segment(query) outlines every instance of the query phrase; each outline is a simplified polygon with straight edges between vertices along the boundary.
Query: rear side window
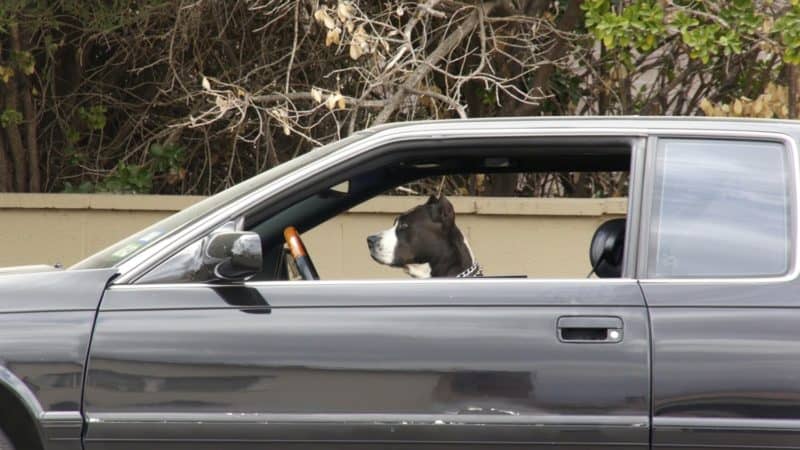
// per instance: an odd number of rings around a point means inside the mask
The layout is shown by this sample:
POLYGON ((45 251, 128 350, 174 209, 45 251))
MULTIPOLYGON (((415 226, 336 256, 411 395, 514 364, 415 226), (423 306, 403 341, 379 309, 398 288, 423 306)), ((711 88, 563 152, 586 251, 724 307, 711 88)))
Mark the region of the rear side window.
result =
POLYGON ((791 248, 791 182, 789 157, 783 145, 768 142, 683 139, 661 139, 657 151, 657 168, 654 193, 648 268, 649 276, 656 278, 777 276, 789 271, 791 248))

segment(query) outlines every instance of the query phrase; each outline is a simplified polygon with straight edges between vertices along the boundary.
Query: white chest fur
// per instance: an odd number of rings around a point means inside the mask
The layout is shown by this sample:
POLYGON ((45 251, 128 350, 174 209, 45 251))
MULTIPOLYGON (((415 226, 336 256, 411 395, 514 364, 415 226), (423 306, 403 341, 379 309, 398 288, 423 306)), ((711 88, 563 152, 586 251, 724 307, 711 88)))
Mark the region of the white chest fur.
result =
POLYGON ((426 263, 420 264, 409 264, 405 266, 405 271, 411 276, 415 278, 431 278, 431 268, 430 264, 426 263))

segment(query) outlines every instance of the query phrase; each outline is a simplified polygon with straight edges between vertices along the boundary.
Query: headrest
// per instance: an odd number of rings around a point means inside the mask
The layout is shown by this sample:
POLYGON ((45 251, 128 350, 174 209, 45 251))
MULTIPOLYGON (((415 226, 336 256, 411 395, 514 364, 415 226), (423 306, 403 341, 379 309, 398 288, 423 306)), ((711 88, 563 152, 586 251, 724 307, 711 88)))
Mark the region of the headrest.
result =
POLYGON ((606 221, 596 230, 592 239, 590 247, 590 262, 597 277, 606 278, 620 277, 622 272, 622 264, 625 236, 626 218, 619 218, 606 221))

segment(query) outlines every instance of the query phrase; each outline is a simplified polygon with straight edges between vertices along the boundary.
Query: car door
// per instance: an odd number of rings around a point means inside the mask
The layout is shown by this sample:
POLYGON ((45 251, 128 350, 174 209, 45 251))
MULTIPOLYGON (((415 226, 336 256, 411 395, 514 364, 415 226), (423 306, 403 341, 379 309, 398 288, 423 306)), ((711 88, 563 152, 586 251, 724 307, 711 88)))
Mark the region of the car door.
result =
POLYGON ((724 138, 709 136, 664 136, 650 143, 648 187, 650 197, 645 248, 640 263, 646 274, 641 283, 650 311, 653 341, 653 449, 762 448, 800 448, 800 313, 798 309, 796 176, 797 152, 794 142, 781 134, 731 132, 724 138))
POLYGON ((184 448, 200 449, 301 448, 317 449, 438 448, 555 448, 649 448, 649 348, 646 309, 635 279, 561 281, 512 279, 445 280, 252 282, 241 285, 174 284, 114 286, 108 290, 100 307, 91 348, 84 406, 87 421, 85 449, 184 448), (603 339, 586 338, 586 332, 603 331, 603 339))

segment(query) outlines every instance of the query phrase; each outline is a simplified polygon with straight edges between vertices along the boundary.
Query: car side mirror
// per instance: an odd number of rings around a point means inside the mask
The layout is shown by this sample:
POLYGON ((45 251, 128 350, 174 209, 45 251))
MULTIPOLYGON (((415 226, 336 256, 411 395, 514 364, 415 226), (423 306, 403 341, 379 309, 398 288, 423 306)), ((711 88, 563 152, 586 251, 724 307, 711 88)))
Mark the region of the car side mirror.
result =
POLYGON ((622 273, 622 266, 624 250, 625 232, 626 223, 624 218, 619 218, 606 221, 596 230, 590 245, 590 261, 592 269, 589 275, 595 274, 601 278, 620 277, 622 273))
POLYGON ((203 249, 203 265, 216 279, 230 281, 243 281, 261 271, 263 263, 261 241, 259 235, 253 232, 220 232, 210 235, 203 249))

